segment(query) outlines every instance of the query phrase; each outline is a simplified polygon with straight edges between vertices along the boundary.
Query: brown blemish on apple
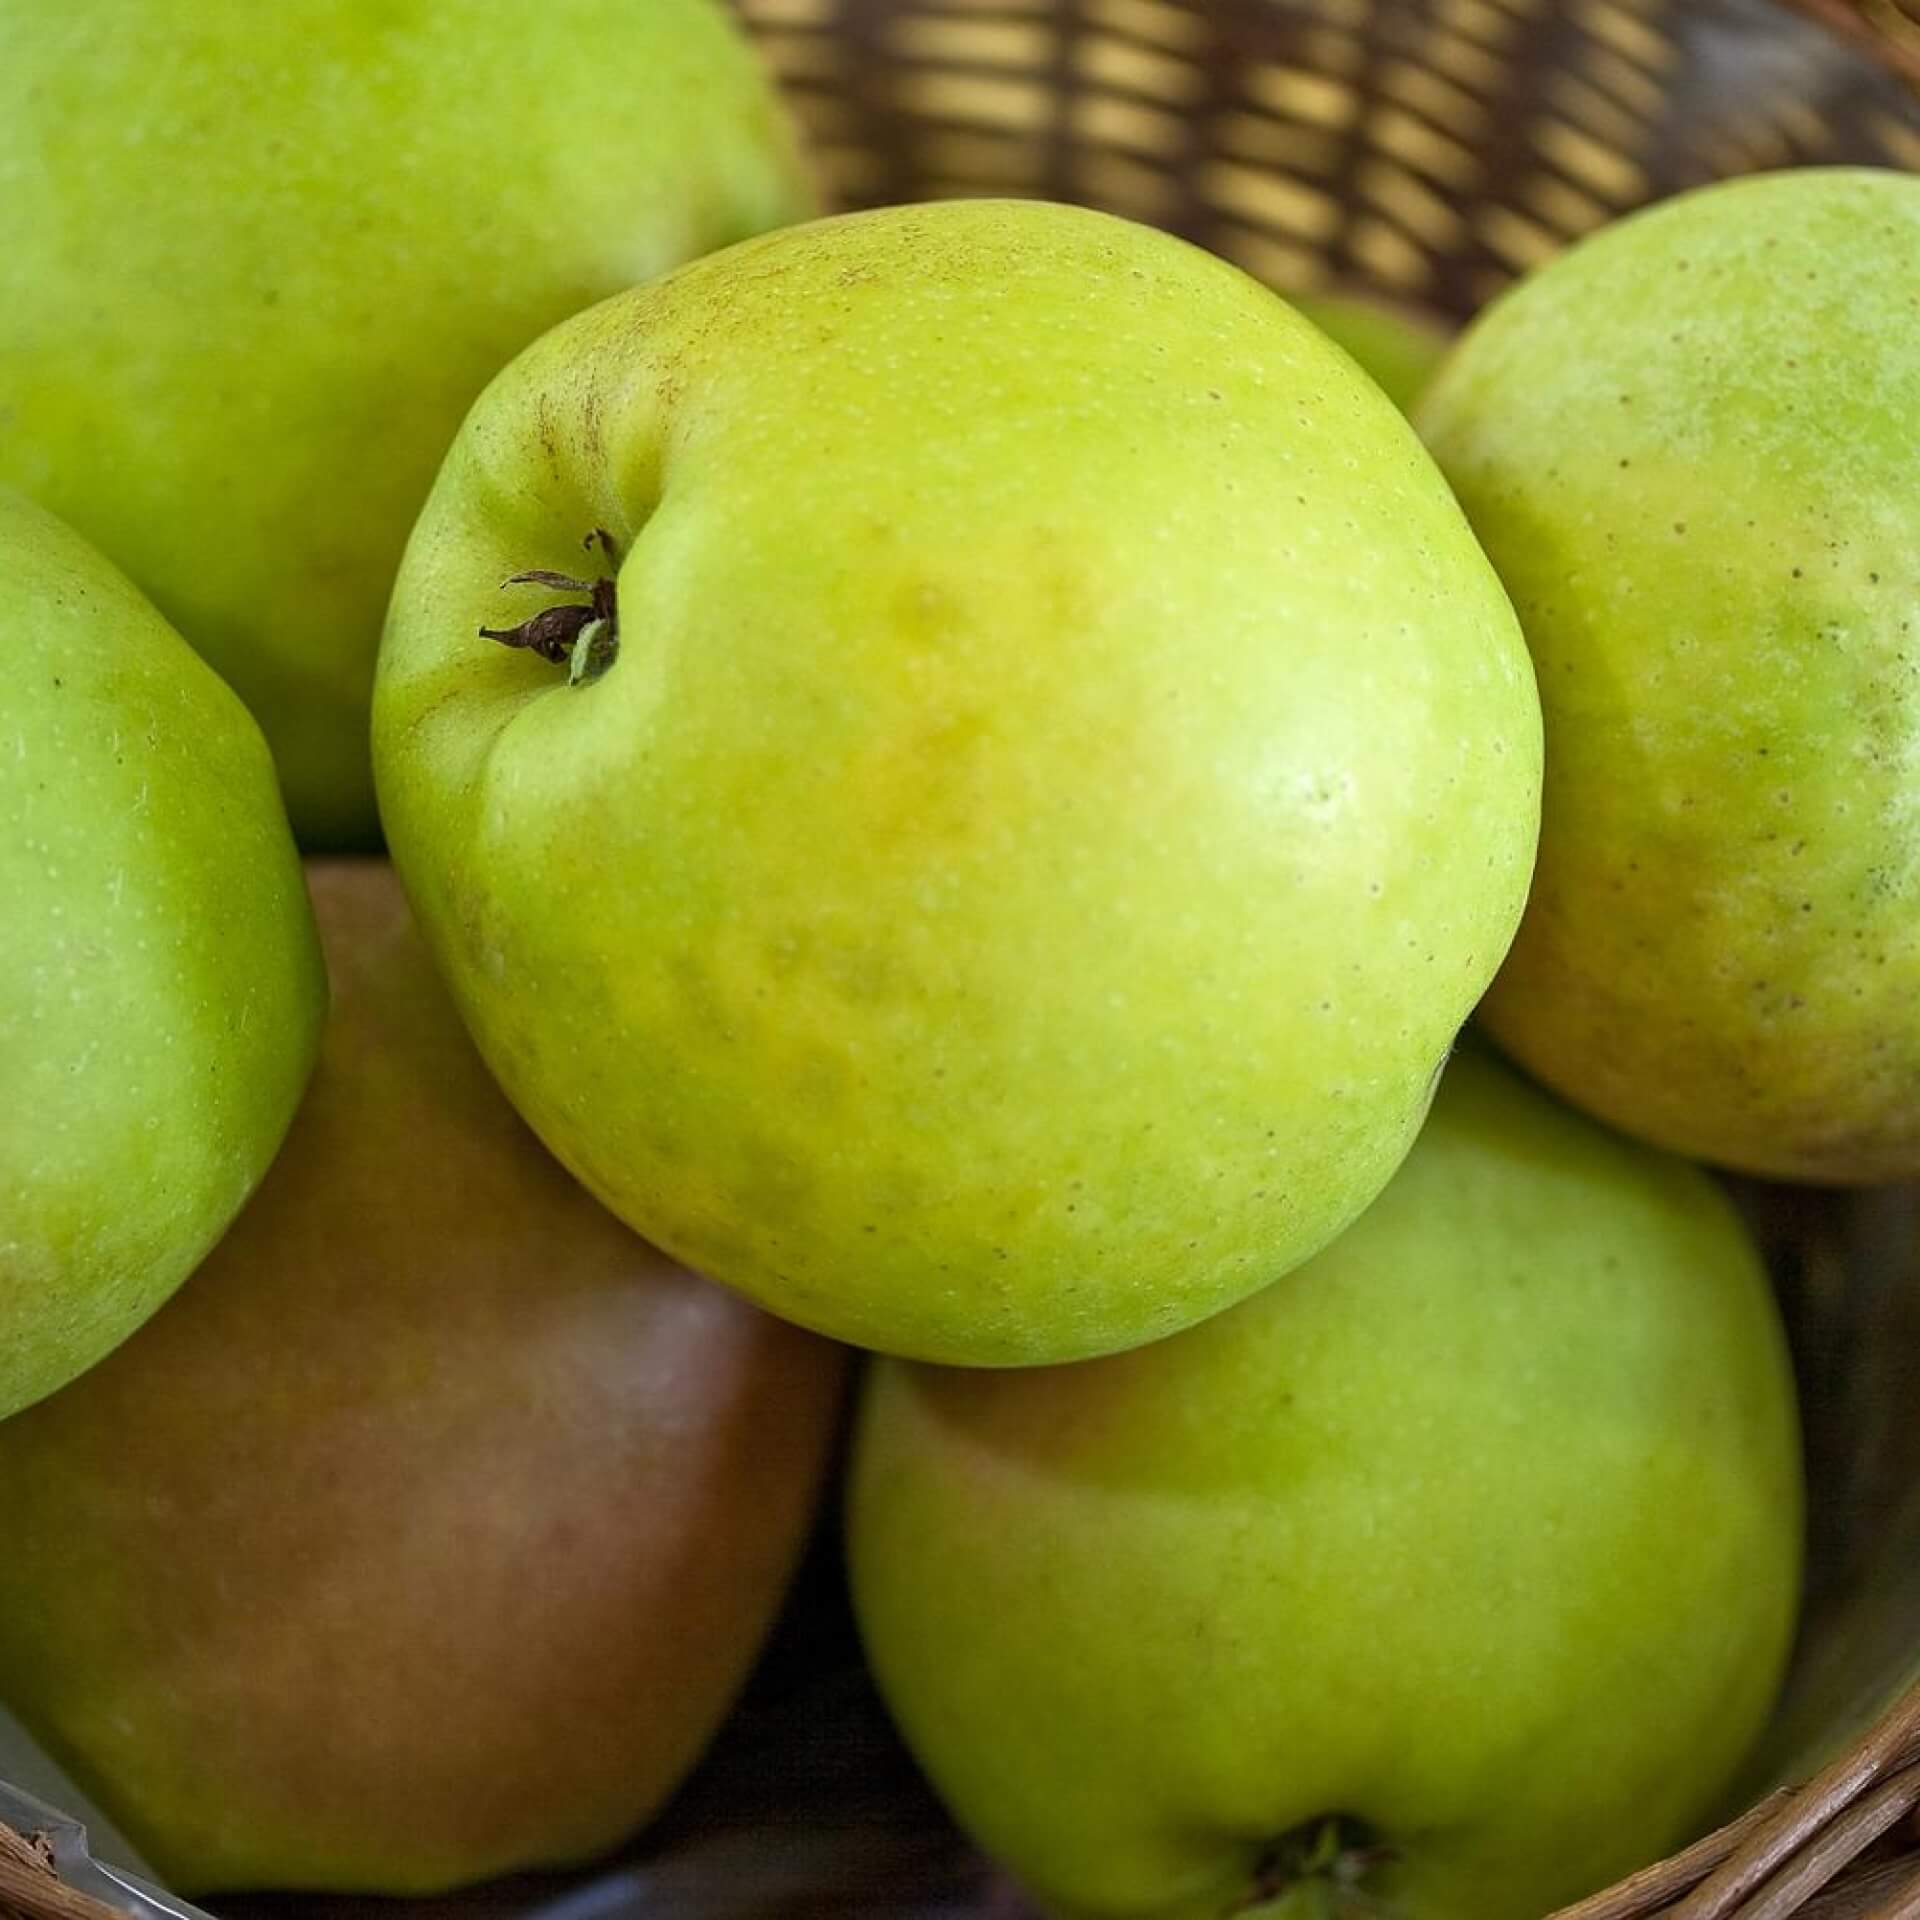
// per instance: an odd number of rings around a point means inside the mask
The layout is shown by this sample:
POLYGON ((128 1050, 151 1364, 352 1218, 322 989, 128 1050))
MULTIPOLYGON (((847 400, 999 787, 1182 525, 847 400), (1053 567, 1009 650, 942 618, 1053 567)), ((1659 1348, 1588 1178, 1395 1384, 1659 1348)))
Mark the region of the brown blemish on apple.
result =
POLYGON ((558 442, 551 400, 548 394, 543 391, 537 395, 535 405, 536 431, 549 465, 557 475, 559 468, 558 442))

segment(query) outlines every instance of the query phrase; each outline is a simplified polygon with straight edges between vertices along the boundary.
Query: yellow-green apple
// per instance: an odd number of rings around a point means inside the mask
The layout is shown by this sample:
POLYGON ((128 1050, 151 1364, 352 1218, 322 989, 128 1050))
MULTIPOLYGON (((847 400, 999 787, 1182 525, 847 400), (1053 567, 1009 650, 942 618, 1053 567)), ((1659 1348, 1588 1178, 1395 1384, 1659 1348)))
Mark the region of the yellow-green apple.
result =
POLYGON ((848 1519, 854 1592, 866 1646, 899 1725, 962 1822, 1062 1918, 1128 1920, 1528 1920, 1650 1858, 1706 1813, 1764 1720, 1781 1673, 1795 1614, 1802 1497, 1793 1391, 1782 1334, 1760 1265, 1727 1201, 1699 1171, 1612 1136, 1474 1054, 1451 1067, 1424 1135, 1378 1203, 1291 1280, 1167 1343, 1077 1367, 996 1374, 884 1362, 871 1375, 857 1436, 848 1519))
POLYGON ((538 1133, 617 1212, 678 1257, 802 1323, 875 1347, 954 1362, 1027 1363, 1119 1349, 1190 1323, 1263 1285, 1332 1236, 1383 1184, 1419 1126, 1443 1055, 1504 950, 1524 896, 1537 827, 1538 704, 1510 608, 1424 449, 1376 387, 1279 299, 1215 257, 1113 217, 1048 204, 967 202, 856 214, 744 243, 563 324, 496 378, 451 450, 398 578, 376 686, 375 764, 395 858, 481 1050, 538 1133))
POLYGON ((283 0, 181 7, 170 0, 0 0, 0 475, 64 515, 113 555, 250 704, 275 751, 296 830, 307 844, 369 843, 376 834, 366 741, 370 681, 386 597, 405 537, 460 417, 486 380, 534 335, 581 306, 705 250, 811 211, 788 132, 759 69, 713 0, 283 0))
POLYGON ((105 557, 50 514, 0 489, 0 665, 8 684, 0 728, 0 1418, 51 1392, 120 1343, 170 1295, 218 1238, 266 1170, 292 1118, 319 1042, 326 988, 318 943, 269 753, 246 709, 105 557))
POLYGON ((174 1883, 196 1891, 261 1885, 411 1891, 594 1853, 646 1818, 696 1758, 748 1669, 805 1536, 838 1402, 839 1353, 671 1265, 604 1212, 542 1151, 489 1081, 438 984, 389 868, 370 863, 321 866, 311 876, 335 990, 320 1066, 280 1159, 225 1241, 170 1305, 104 1366, 0 1428, 0 1694, 174 1883))
POLYGON ((1540 874, 1522 930, 1485 1009, 1488 1028, 1531 1071, 1603 1118, 1661 1145, 1756 1173, 1828 1181, 1886 1180, 1920 1173, 1920 549, 1920 308, 1920 179, 1860 169, 1767 175, 1694 193, 1597 234, 1500 301, 1467 335, 1422 405, 1423 428, 1513 594, 1536 661, 1549 738, 1540 874))
POLYGON ((1417 311, 1359 295, 1330 293, 1291 296, 1294 306, 1355 359, 1382 390, 1403 411, 1411 410, 1446 353, 1449 337, 1433 320, 1417 311))

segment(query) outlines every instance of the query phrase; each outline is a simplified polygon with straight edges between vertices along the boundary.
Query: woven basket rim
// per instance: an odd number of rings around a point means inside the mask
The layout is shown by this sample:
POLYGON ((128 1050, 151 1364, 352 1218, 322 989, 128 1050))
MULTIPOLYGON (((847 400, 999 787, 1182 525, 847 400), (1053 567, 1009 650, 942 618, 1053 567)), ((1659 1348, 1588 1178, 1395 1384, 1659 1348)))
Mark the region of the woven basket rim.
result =
POLYGON ((57 1870, 50 1836, 39 1832, 22 1833, 0 1820, 0 1920, 124 1920, 123 1910, 65 1882, 57 1870))
MULTIPOLYGON (((1549 1920, 1782 1920, 1803 1912, 1872 1846, 1920 1810, 1920 1683, 1907 1691, 1858 1742, 1801 1786, 1781 1790, 1681 1853, 1558 1913, 1549 1920)), ((1916 1836, 1887 1899, 1861 1912, 1864 1920, 1909 1920, 1920 1913, 1920 1836, 1916 1836)))

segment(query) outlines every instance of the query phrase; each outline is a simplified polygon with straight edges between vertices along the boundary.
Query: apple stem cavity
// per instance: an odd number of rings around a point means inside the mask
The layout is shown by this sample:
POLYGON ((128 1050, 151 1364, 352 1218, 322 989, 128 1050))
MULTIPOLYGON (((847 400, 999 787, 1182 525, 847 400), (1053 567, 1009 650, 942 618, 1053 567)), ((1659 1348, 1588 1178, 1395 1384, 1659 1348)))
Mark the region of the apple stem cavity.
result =
MULTIPOLYGON (((610 573, 588 580, 545 569, 532 569, 511 575, 500 590, 531 584, 586 596, 585 600, 548 606, 514 628, 479 627, 479 635, 509 647, 526 650, 554 664, 568 666, 568 685, 588 684, 600 677, 614 662, 619 648, 616 580, 610 573)), ((612 537, 603 529, 595 529, 583 543, 589 551, 598 546, 615 569, 619 561, 612 537)))
POLYGON ((1399 1911, 1367 1885, 1377 1869, 1392 1861, 1394 1853, 1366 1823, 1345 1814, 1310 1821, 1274 1839, 1261 1855, 1245 1895, 1223 1915, 1223 1920, 1393 1920, 1399 1911))

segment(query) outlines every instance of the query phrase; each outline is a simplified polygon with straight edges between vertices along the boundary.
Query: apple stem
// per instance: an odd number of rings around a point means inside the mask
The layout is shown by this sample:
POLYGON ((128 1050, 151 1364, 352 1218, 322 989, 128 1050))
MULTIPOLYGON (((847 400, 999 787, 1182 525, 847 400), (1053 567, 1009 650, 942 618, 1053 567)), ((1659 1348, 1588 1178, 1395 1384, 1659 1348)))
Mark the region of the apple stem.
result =
MULTIPOLYGON (((578 685, 595 680, 613 664, 619 648, 616 579, 604 574, 588 580, 545 569, 531 569, 509 576, 501 590, 524 585, 537 585, 586 596, 586 600, 548 606, 514 628, 479 627, 479 635, 509 647, 529 651, 550 662, 569 667, 569 684, 578 685)), ((589 551, 597 544, 617 568, 617 554, 611 535, 598 528, 584 542, 589 551)))
POLYGON ((1364 1822, 1342 1814, 1305 1823, 1272 1841, 1262 1854, 1244 1898, 1230 1910, 1229 1920, 1384 1920, 1395 1911, 1365 1884, 1376 1870, 1395 1857, 1364 1822))

